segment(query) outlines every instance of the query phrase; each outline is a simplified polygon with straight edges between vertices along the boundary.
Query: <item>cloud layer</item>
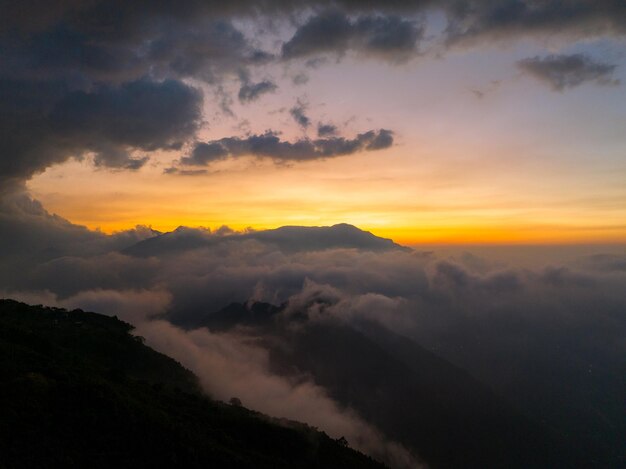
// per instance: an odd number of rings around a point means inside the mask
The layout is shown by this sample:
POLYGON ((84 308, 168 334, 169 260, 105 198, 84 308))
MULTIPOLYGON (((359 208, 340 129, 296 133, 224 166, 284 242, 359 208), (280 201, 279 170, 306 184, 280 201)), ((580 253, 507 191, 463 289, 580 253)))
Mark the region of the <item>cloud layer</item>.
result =
MULTIPOLYGON (((3 295, 33 302, 88 309, 121 316, 139 326, 138 333, 159 350, 173 355, 201 376, 208 391, 219 398, 239 397, 245 404, 270 413, 311 422, 334 435, 347 437, 351 444, 391 460, 405 461, 406 453, 364 422, 362 417, 337 402, 311 378, 301 374, 276 374, 267 358, 267 337, 242 330, 227 332, 199 330, 185 332, 177 326, 194 327, 211 313, 235 302, 262 301, 285 306, 280 318, 288 329, 331 323, 357 329, 365 322, 374 323, 411 338, 469 370, 520 407, 542 415, 556 426, 568 415, 564 409, 572 405, 589 428, 602 429, 605 423, 597 419, 596 406, 612 405, 618 372, 626 352, 623 344, 626 273, 623 254, 606 253, 548 265, 540 253, 531 268, 468 254, 444 256, 402 248, 346 225, 326 228, 290 227, 272 231, 237 233, 225 228, 215 231, 184 228, 162 235, 143 228, 110 236, 87 230, 50 215, 25 195, 5 204, 1 212, 12 219, 12 231, 1 223, 6 248, 0 251, 0 279, 3 295), (555 406, 553 400, 564 393, 568 396, 562 406, 555 406), (245 384, 254 376, 255 386, 245 384)), ((576 435, 584 430, 571 428, 576 435)))

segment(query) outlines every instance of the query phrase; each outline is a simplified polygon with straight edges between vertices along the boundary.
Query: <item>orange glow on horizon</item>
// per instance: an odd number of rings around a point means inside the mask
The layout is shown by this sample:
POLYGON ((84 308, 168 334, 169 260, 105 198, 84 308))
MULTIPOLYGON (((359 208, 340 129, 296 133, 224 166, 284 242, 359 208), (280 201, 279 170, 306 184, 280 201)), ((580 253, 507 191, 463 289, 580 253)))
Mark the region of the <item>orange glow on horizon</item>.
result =
MULTIPOLYGON (((411 227, 375 226, 351 223, 360 229, 368 231, 377 236, 390 239, 399 244, 409 246, 432 245, 543 245, 608 244, 626 244, 626 226, 620 229, 606 230, 602 228, 567 226, 511 226, 507 227, 497 226, 433 226, 411 227)), ((170 232, 181 226, 215 230, 225 225, 236 231, 240 232, 248 229, 259 230, 273 229, 288 225, 313 226, 330 226, 345 221, 334 221, 326 223, 278 223, 267 225, 259 225, 233 222, 216 224, 207 224, 197 220, 163 220, 147 221, 133 224, 127 224, 112 222, 108 224, 95 224, 77 222, 93 230, 97 230, 110 234, 134 228, 138 225, 148 226, 160 232, 170 232)))
POLYGON ((528 169, 529 174, 522 177, 486 157, 484 164, 490 170, 481 172, 476 166, 460 172, 457 165, 440 165, 436 159, 424 159, 415 167, 411 167, 412 152, 407 149, 387 157, 405 163, 402 167, 387 164, 376 155, 363 155, 289 166, 243 159, 230 167, 215 167, 210 174, 190 177, 163 175, 163 168, 167 163, 158 161, 136 173, 97 170, 87 161, 72 161, 52 167, 31 180, 28 185, 34 197, 41 200, 46 209, 78 224, 110 233, 144 225, 165 232, 181 226, 217 228, 226 225, 239 232, 248 228, 259 230, 289 225, 320 226, 348 223, 404 245, 443 244, 626 244, 626 208, 621 202, 626 195, 621 179, 606 179, 604 197, 581 197, 579 190, 582 184, 574 173, 561 185, 544 183, 528 169))

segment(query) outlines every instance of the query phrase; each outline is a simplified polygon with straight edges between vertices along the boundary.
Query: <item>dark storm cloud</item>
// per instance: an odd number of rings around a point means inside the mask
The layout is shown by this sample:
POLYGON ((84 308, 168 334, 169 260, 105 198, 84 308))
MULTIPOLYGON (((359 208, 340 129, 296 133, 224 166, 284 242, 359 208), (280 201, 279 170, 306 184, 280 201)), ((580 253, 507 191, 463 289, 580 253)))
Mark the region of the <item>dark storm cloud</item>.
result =
POLYGON ((371 151, 389 148, 393 143, 393 134, 390 130, 381 129, 358 134, 354 139, 347 139, 343 137, 334 137, 314 139, 302 139, 292 142, 281 140, 277 134, 272 132, 240 138, 232 137, 197 144, 189 156, 181 158, 180 163, 184 165, 203 166, 215 161, 246 156, 252 156, 271 159, 275 161, 303 161, 336 157, 348 155, 361 151, 371 151))
POLYGON ((273 81, 266 80, 256 83, 246 83, 241 86, 238 95, 240 102, 249 102, 254 101, 261 97, 264 94, 269 93, 275 91, 278 87, 273 81))
POLYGON ((103 18, 78 18, 71 16, 45 30, 33 32, 31 36, 15 40, 10 36, 4 38, 4 47, 2 51, 7 67, 4 73, 14 78, 55 78, 122 82, 137 79, 148 74, 161 78, 195 77, 210 82, 215 82, 226 74, 235 73, 248 65, 267 62, 272 56, 251 46, 241 32, 228 21, 205 16, 179 18, 173 11, 168 16, 156 17, 152 11, 145 11, 143 16, 135 18, 124 18, 125 10, 116 11, 112 3, 105 17, 106 25, 98 25, 103 18))
POLYGON ((39 2, 5 5, 0 33, 0 59, 4 63, 0 73, 0 178, 5 186, 8 180, 23 181, 53 164, 91 153, 96 165, 118 169, 137 170, 148 161, 149 152, 159 149, 177 149, 194 135, 201 122, 202 94, 180 80, 186 76, 214 83, 227 74, 237 74, 249 64, 266 62, 269 56, 252 47, 227 17, 207 16, 214 9, 195 2, 183 2, 176 6, 136 2, 76 2, 39 2))
POLYGON ((397 16, 362 16, 354 20, 339 10, 331 10, 309 18, 307 22, 298 28, 293 37, 282 46, 282 54, 284 58, 289 59, 308 56, 323 53, 333 53, 342 54, 350 50, 392 61, 404 61, 416 52, 417 42, 422 36, 422 29, 412 22, 397 16))
POLYGON ((170 80, 159 82, 143 79, 118 85, 99 85, 87 90, 66 91, 63 83, 38 83, 30 81, 1 81, 2 97, 0 104, 0 126, 2 133, 0 144, 2 155, 0 162, 0 178, 24 179, 54 163, 89 152, 95 153, 95 164, 116 168, 137 169, 147 161, 145 157, 132 157, 131 152, 138 149, 147 151, 178 148, 183 142, 194 134, 201 118, 202 95, 197 90, 178 81, 170 80))
POLYGON ((616 67, 615 65, 598 62, 587 56, 580 54, 572 55, 551 55, 544 57, 527 58, 518 62, 519 68, 525 72, 549 85, 554 91, 562 91, 567 88, 575 87, 590 81, 602 85, 614 85, 619 83, 613 79, 612 75, 616 67))
POLYGON ((175 148, 195 132, 200 114, 201 95, 198 91, 178 81, 170 80, 155 82, 148 80, 139 80, 116 87, 104 86, 88 92, 78 91, 68 94, 56 104, 49 117, 53 130, 72 139, 84 139, 88 141, 103 140, 149 150, 161 148, 175 148))
POLYGON ((114 87, 102 87, 90 92, 73 92, 64 97, 55 107, 49 117, 53 131, 75 144, 83 142, 84 147, 97 152, 96 163, 115 167, 126 161, 114 150, 101 149, 101 142, 111 145, 143 149, 149 151, 159 149, 175 149, 180 147, 184 141, 196 132, 201 115, 202 96, 198 91, 178 81, 153 82, 148 80, 141 80, 114 87))

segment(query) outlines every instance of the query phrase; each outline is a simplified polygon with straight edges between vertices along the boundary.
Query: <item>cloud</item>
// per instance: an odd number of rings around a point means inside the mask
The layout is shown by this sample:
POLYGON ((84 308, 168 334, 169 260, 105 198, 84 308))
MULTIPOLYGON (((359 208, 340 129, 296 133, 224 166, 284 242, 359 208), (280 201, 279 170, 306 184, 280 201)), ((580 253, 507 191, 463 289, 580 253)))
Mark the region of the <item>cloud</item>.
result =
POLYGON ((241 31, 235 28, 230 21, 224 20, 211 21, 206 18, 186 25, 171 21, 165 21, 157 37, 150 44, 148 55, 149 63, 164 75, 173 74, 182 77, 193 77, 211 83, 218 83, 223 76, 238 74, 249 66, 266 62, 271 59, 271 55, 252 47, 241 31))
POLYGON ((70 310, 79 308, 88 311, 95 311, 112 316, 117 316, 122 320, 134 324, 141 324, 146 321, 159 317, 166 313, 171 301, 171 295, 168 291, 150 290, 107 290, 98 289, 81 291, 74 295, 61 301, 57 300, 50 302, 70 310))
POLYGON ((202 94, 194 88, 174 80, 156 81, 142 79, 117 86, 99 85, 87 90, 64 92, 62 84, 40 84, 33 82, 3 82, 1 86, 6 97, 0 104, 0 126, 3 130, 1 143, 4 156, 0 161, 0 179, 24 180, 52 164, 61 162, 72 156, 81 156, 87 153, 95 153, 95 164, 115 168, 137 169, 147 162, 146 157, 133 157, 132 150, 178 149, 182 142, 194 135, 201 119, 202 94))
MULTIPOLYGON (((0 152, 0 178, 4 185, 25 180, 42 171, 73 156, 93 154, 95 165, 134 171, 144 166, 155 149, 174 148, 193 141, 195 132, 205 116, 197 114, 202 104, 201 96, 189 83, 201 84, 214 93, 223 112, 232 115, 230 90, 224 86, 228 79, 250 75, 255 67, 277 66, 282 60, 299 58, 319 65, 323 60, 317 56, 350 54, 396 63, 415 57, 424 35, 422 23, 433 10, 444 14, 446 30, 435 38, 451 44, 465 44, 485 40, 505 39, 531 34, 545 35, 563 32, 569 38, 620 36, 626 32, 626 18, 621 0, 541 2, 528 0, 435 2, 419 0, 405 2, 374 0, 363 2, 318 0, 306 5, 278 0, 230 2, 226 4, 188 0, 158 5, 142 0, 135 2, 35 2, 27 9, 7 4, 3 10, 4 23, 0 27, 0 54, 3 65, 0 75, 0 152), (279 29, 295 18, 303 18, 292 37, 280 44, 282 31, 266 30, 262 38, 252 38, 240 19, 277 18, 279 29), (267 50, 259 48, 258 44, 275 44, 267 50)), ((573 58, 549 62, 528 59, 520 64, 530 73, 542 78, 557 90, 587 82, 611 83, 611 65, 573 58)), ((242 102, 249 102, 274 89, 272 80, 243 83, 239 91, 242 102)), ((311 124, 304 112, 294 116, 304 128, 311 124)), ((299 73, 294 83, 304 83, 305 77, 299 73)))
POLYGON ((324 389, 316 385, 306 377, 288 378, 271 373, 268 352, 254 343, 254 338, 233 333, 216 334, 204 329, 184 331, 165 321, 147 321, 138 323, 135 333, 145 338, 147 344, 171 356, 193 371, 200 379, 202 385, 209 394, 220 400, 227 401, 232 397, 240 398, 243 405, 275 417, 306 422, 324 431, 334 438, 345 437, 351 446, 389 463, 398 468, 420 467, 415 460, 404 447, 387 439, 377 430, 361 418, 352 409, 340 407, 329 397, 324 389))
POLYGON ((269 80, 265 80, 260 82, 252 84, 250 83, 243 84, 240 88, 238 95, 240 102, 251 102, 256 100, 264 94, 272 92, 277 89, 277 85, 269 80))
POLYGON ((307 107, 308 106, 299 100, 298 101, 297 105, 290 109, 290 113, 291 115, 298 125, 304 129, 308 128, 310 126, 311 122, 310 118, 305 114, 307 107))
POLYGON ((137 170, 148 161, 150 152, 160 149, 176 149, 193 137, 202 120, 202 93, 181 80, 191 78, 217 85, 224 76, 236 74, 254 64, 265 63, 269 57, 250 45, 245 37, 228 20, 210 17, 212 9, 184 1, 175 8, 138 2, 131 8, 117 1, 111 4, 71 5, 69 1, 52 7, 45 2, 28 9, 31 15, 22 16, 19 9, 8 8, 6 13, 16 21, 0 37, 0 53, 5 66, 0 73, 0 129, 0 150, 4 156, 0 161, 0 179, 3 183, 23 181, 52 165, 76 157, 92 154, 95 165, 118 169, 137 170))
POLYGON ((389 130, 381 129, 377 131, 372 130, 358 135, 352 139, 347 139, 343 137, 333 137, 314 139, 299 139, 294 142, 284 141, 274 132, 269 131, 264 134, 245 137, 230 137, 197 144, 189 156, 183 157, 180 161, 181 165, 202 166, 229 158, 238 158, 244 156, 254 156, 258 158, 267 158, 277 162, 286 161, 306 161, 344 156, 363 151, 372 151, 385 149, 391 147, 393 143, 393 133, 389 130))
POLYGON ((556 91, 561 91, 590 82, 602 85, 615 85, 620 82, 611 77, 616 67, 615 65, 597 62, 587 56, 580 54, 572 55, 551 55, 544 57, 535 57, 522 60, 517 63, 520 69, 545 83, 556 91))
POLYGON ((626 255, 608 254, 596 254, 585 258, 580 261, 581 266, 586 269, 591 269, 595 271, 617 272, 621 271, 626 273, 626 255))
POLYGON ((336 135, 338 130, 336 126, 331 124, 324 124, 320 122, 318 125, 317 131, 318 137, 327 137, 336 135))
POLYGON ((203 166, 215 161, 219 161, 228 157, 229 153, 225 146, 218 142, 201 142, 197 143, 188 157, 184 157, 181 161, 183 164, 203 166))
POLYGON ((94 141, 100 139, 110 142, 149 150, 179 147, 185 139, 194 134, 197 128, 202 100, 200 92, 178 81, 172 80, 157 82, 144 79, 137 81, 125 83, 117 87, 103 86, 88 92, 78 91, 69 94, 56 104, 50 115, 51 124, 56 132, 65 136, 73 141, 80 140, 94 141))
POLYGON ((505 0, 496 2, 476 0, 466 0, 459 2, 448 2, 443 6, 448 22, 445 34, 448 45, 470 44, 488 40, 504 40, 526 35, 550 35, 559 34, 578 38, 591 37, 605 34, 614 35, 623 35, 626 31, 626 13, 621 2, 614 0, 602 0, 595 2, 588 2, 584 0, 560 1, 553 2, 545 1, 538 2, 531 0, 505 0))
POLYGON ((292 83, 297 86, 303 85, 307 83, 308 83, 309 79, 308 75, 304 73, 299 73, 295 75, 294 75, 292 79, 292 83))
POLYGON ((417 52, 417 43, 423 35, 423 30, 412 21, 404 19, 398 16, 361 16, 354 20, 340 10, 328 10, 311 17, 299 27, 291 39, 284 43, 282 47, 282 54, 285 59, 292 59, 324 53, 330 53, 342 55, 351 50, 367 56, 379 58, 393 62, 403 62, 407 60, 417 52))
POLYGON ((497 263, 468 253, 453 257, 405 249, 348 226, 308 228, 291 227, 275 230, 237 233, 225 228, 216 231, 184 228, 160 236, 145 227, 111 236, 78 227, 48 213, 30 197, 5 198, 3 210, 22 228, 11 232, 1 218, 0 273, 3 295, 39 302, 89 309, 118 315, 136 324, 151 346, 172 355, 200 375, 208 391, 218 398, 240 397, 244 404, 272 414, 306 420, 369 451, 386 451, 389 441, 370 431, 367 420, 336 400, 335 396, 303 373, 277 373, 268 350, 282 346, 261 330, 250 327, 223 333, 192 329, 203 319, 233 302, 262 301, 285 306, 280 312, 286 334, 322 325, 339 325, 358 331, 364 322, 383 326, 413 340, 462 367, 523 408, 558 425, 556 398, 564 395, 597 428, 603 428, 594 413, 599 402, 593 395, 594 385, 608 390, 625 351, 623 342, 626 274, 622 255, 605 253, 575 261, 547 264, 538 247, 536 261, 523 268, 501 259, 497 263), (144 314, 161 315, 159 320, 146 319, 144 314), (22 254, 14 257, 13 250, 20 249, 22 254))

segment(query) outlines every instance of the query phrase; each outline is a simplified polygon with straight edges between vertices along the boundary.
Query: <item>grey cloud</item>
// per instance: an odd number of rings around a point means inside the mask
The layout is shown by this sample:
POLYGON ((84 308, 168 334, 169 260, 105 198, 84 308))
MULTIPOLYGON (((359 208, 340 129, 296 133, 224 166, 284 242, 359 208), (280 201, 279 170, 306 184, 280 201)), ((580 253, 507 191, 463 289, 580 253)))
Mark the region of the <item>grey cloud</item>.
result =
POLYGON ((180 161, 181 165, 204 166, 215 161, 246 156, 254 156, 258 158, 267 158, 276 161, 303 161, 337 157, 353 154, 360 151, 373 151, 388 148, 393 144, 393 134, 390 130, 381 129, 358 134, 354 139, 347 139, 343 137, 334 137, 314 139, 302 139, 291 142, 281 140, 277 134, 270 131, 263 134, 240 138, 236 137, 230 137, 198 144, 196 146, 189 156, 183 157, 180 161))
POLYGON ((4 72, 15 78, 55 78, 118 82, 134 80, 149 74, 161 78, 194 77, 213 83, 226 74, 235 73, 243 67, 267 62, 271 55, 252 47, 241 32, 233 26, 228 16, 211 15, 209 10, 191 2, 182 2, 175 6, 158 8, 150 4, 135 3, 133 9, 115 2, 106 6, 101 4, 92 9, 86 5, 68 11, 45 28, 40 25, 19 41, 7 41, 3 52, 8 63, 15 66, 4 72))
POLYGON ((587 82, 591 82, 603 85, 613 85, 618 84, 617 80, 612 79, 612 75, 616 67, 615 65, 597 62, 585 55, 579 54, 572 55, 551 55, 544 57, 527 58, 518 62, 519 68, 530 75, 544 82, 554 90, 559 91, 578 86, 587 82))
MULTIPOLYGON (((224 2, 182 0, 174 3, 138 1, 84 2, 30 2, 28 8, 13 2, 3 2, 3 22, 0 26, 0 54, 3 65, 0 75, 0 152, 0 179, 22 181, 56 163, 65 161, 70 154, 95 153, 96 164, 122 169, 139 169, 148 155, 135 155, 136 148, 147 151, 188 140, 197 120, 190 107, 167 108, 152 102, 147 106, 142 95, 159 96, 157 102, 170 103, 172 99, 183 98, 172 83, 185 79, 201 80, 217 87, 224 113, 230 112, 230 97, 218 89, 226 77, 247 73, 253 67, 279 60, 272 52, 258 49, 235 24, 236 19, 270 15, 285 19, 308 8, 313 12, 282 47, 283 57, 308 57, 312 54, 353 52, 394 62, 405 60, 413 56, 424 31, 410 19, 432 10, 442 11, 448 22, 445 34, 449 43, 463 43, 483 38, 506 38, 526 34, 564 32, 573 38, 625 34, 626 10, 621 0, 539 2, 528 0, 508 0, 500 2, 474 0, 437 2, 420 0, 406 2, 374 0, 365 2, 320 0, 306 5, 298 1, 279 0, 224 2), (158 117, 174 110, 167 126, 158 117), (153 143, 148 143, 148 130, 158 131, 153 143), (121 128, 121 122, 138 129, 137 133, 121 128), (62 129, 51 118, 51 113, 60 118, 62 129), (86 106, 94 105, 94 113, 85 114, 86 106), (64 124, 75 123, 81 134, 64 124), (95 126, 103 126, 101 136, 95 126), (107 118, 119 120, 118 126, 107 118)), ((551 85, 561 89, 591 80, 610 84, 610 65, 585 62, 581 65, 560 64, 568 70, 546 73, 544 63, 527 64, 531 73, 549 77, 551 85)), ((262 82, 241 87, 244 101, 269 90, 270 84, 262 82)), ((314 56, 311 63, 321 63, 314 56)))
POLYGON ((416 53, 417 44, 423 33, 422 29, 413 22, 397 16, 362 16, 353 21, 346 14, 338 10, 329 10, 311 18, 297 30, 293 37, 282 46, 282 53, 284 58, 289 59, 308 56, 323 53, 333 53, 342 54, 350 50, 396 62, 401 62, 406 60, 416 53))
POLYGON ((35 258, 43 251, 46 256, 64 254, 69 247, 75 249, 82 244, 106 238, 103 234, 91 231, 84 227, 73 224, 62 218, 48 213, 39 202, 34 200, 28 196, 24 187, 20 192, 17 188, 0 198, 0 237, 2 241, 0 245, 0 256, 4 261, 11 260, 18 260, 24 256, 31 256, 35 258))
POLYGON ((282 46, 282 53, 285 58, 294 58, 322 52, 340 52, 347 49, 352 29, 352 25, 348 17, 340 11, 329 11, 322 14, 312 17, 296 31, 293 37, 282 46))
POLYGON ((240 102, 249 102, 254 101, 261 97, 264 94, 269 93, 274 91, 278 88, 276 84, 268 80, 266 80, 256 83, 246 83, 242 85, 239 91, 238 95, 240 102))
POLYGON ((211 142, 207 143, 201 142, 196 144, 190 156, 182 159, 182 164, 188 164, 199 165, 201 166, 210 164, 212 162, 224 159, 229 155, 228 150, 221 144, 217 142, 211 142))
POLYGON ((169 167, 164 169, 164 174, 174 175, 189 176, 200 176, 208 173, 208 171, 204 169, 182 169, 175 167, 169 167))
MULTIPOLYGON (((251 299, 285 305, 286 325, 309 329, 321 324, 334 324, 357 329, 363 321, 380 324, 421 344, 472 373, 518 405, 544 416, 550 424, 561 425, 555 405, 564 395, 598 429, 606 428, 594 412, 601 399, 591 391, 598 385, 610 390, 624 360, 624 293, 626 278, 620 254, 602 254, 571 265, 564 263, 546 267, 540 250, 536 267, 521 268, 501 260, 494 262, 463 254, 463 265, 445 256, 402 249, 345 225, 317 229, 293 227, 267 231, 237 233, 224 228, 216 231, 184 228, 159 236, 145 228, 112 237, 72 225, 49 214, 29 198, 13 201, 11 218, 23 220, 25 231, 9 233, 3 225, 2 239, 8 246, 0 254, 0 277, 4 295, 54 300, 72 306, 89 305, 110 313, 130 314, 140 308, 159 314, 166 310, 165 318, 188 328, 231 303, 251 299), (10 255, 15 241, 23 238, 21 246, 33 256, 20 256, 18 265, 10 255)), ((205 370, 208 390, 227 399, 236 394, 247 404, 271 412, 294 399, 298 389, 273 373, 264 360, 268 336, 240 335, 231 336, 198 331, 192 342, 206 341, 207 348, 184 349, 179 356, 221 358, 227 373, 240 363, 254 364, 253 376, 280 380, 284 394, 272 401, 271 392, 256 400, 243 377, 238 386, 230 373, 220 382, 208 380, 218 369, 191 362, 185 364, 200 374, 205 370), (220 345, 230 350, 228 357, 219 356, 220 345), (255 349, 251 356, 242 340, 255 349)), ((156 346, 167 337, 165 328, 182 337, 163 350, 169 353, 192 337, 168 323, 146 322, 146 326, 160 326, 152 332, 138 331, 156 346)), ((295 382, 313 384, 300 375, 295 382)), ((297 418, 310 418, 304 412, 297 418)))
POLYGON ((88 142, 102 140, 147 150, 180 147, 183 141, 195 133, 201 114, 200 109, 202 97, 199 91, 178 81, 168 80, 161 82, 146 80, 139 80, 116 87, 101 87, 89 92, 78 91, 69 94, 56 104, 49 118, 54 131, 76 141, 84 140, 88 142))
POLYGON ((307 105, 299 100, 296 105, 289 110, 291 115, 298 125, 304 129, 308 128, 310 126, 311 122, 310 118, 306 114, 307 105))
POLYGON ((616 272, 623 271, 621 272, 626 272, 626 255, 608 254, 596 254, 585 258, 580 261, 581 266, 587 269, 591 269, 595 271, 616 272))
POLYGON ((294 76, 293 75, 292 81, 294 85, 298 86, 306 84, 309 80, 309 76, 307 74, 303 73, 299 73, 294 76))
POLYGON ((448 24, 446 32, 448 43, 455 44, 491 39, 505 39, 521 35, 562 33, 580 37, 586 37, 603 34, 623 35, 626 31, 626 9, 620 0, 601 0, 593 3, 583 0, 559 1, 547 1, 517 0, 489 1, 471 0, 458 2, 447 2, 444 7, 447 14, 448 24))
POLYGON ((386 17, 365 17, 359 18, 355 25, 356 30, 364 43, 361 47, 370 54, 395 61, 403 61, 410 57, 410 55, 416 52, 417 43, 421 38, 423 34, 421 27, 416 26, 413 22, 405 20, 396 16, 388 16, 386 17))
POLYGON ((338 130, 336 126, 331 124, 324 124, 320 122, 317 129, 317 133, 319 137, 325 137, 332 136, 336 135, 338 130))
POLYGON ((39 85, 34 82, 4 82, 2 88, 4 98, 0 104, 0 122, 3 132, 0 142, 3 157, 0 161, 0 178, 22 180, 54 163, 62 162, 72 156, 80 156, 87 152, 94 152, 96 164, 117 168, 138 169, 146 162, 146 157, 131 157, 132 150, 138 149, 147 151, 177 148, 195 133, 201 118, 202 95, 199 91, 178 81, 168 80, 160 82, 143 79, 116 86, 101 85, 88 90, 78 90, 67 93, 63 91, 63 85, 39 85))
POLYGON ((106 143, 108 144, 96 144, 89 149, 95 151, 94 162, 95 166, 131 170, 139 170, 150 158, 146 156, 138 158, 134 158, 130 156, 128 151, 122 147, 113 145, 106 143))
POLYGON ((189 77, 215 83, 227 74, 234 74, 252 64, 260 64, 268 61, 268 56, 250 45, 229 19, 207 16, 214 8, 184 1, 175 7, 135 3, 132 8, 123 2, 79 4, 61 3, 52 7, 48 2, 28 6, 29 15, 23 15, 9 5, 2 9, 10 16, 16 15, 11 28, 0 33, 0 56, 4 66, 0 75, 0 150, 3 156, 0 162, 0 180, 22 181, 53 164, 87 153, 94 153, 94 164, 118 169, 137 170, 147 162, 149 154, 135 155, 135 150, 175 149, 193 136, 201 120, 202 94, 179 79, 189 77))
POLYGON ((148 56, 148 63, 165 75, 173 73, 178 76, 199 78, 211 83, 218 82, 223 75, 238 73, 248 65, 264 63, 271 59, 271 55, 255 49, 249 45, 243 34, 227 21, 204 21, 197 24, 187 25, 179 25, 174 22, 171 26, 166 24, 162 26, 166 32, 159 35, 150 45, 148 56))

